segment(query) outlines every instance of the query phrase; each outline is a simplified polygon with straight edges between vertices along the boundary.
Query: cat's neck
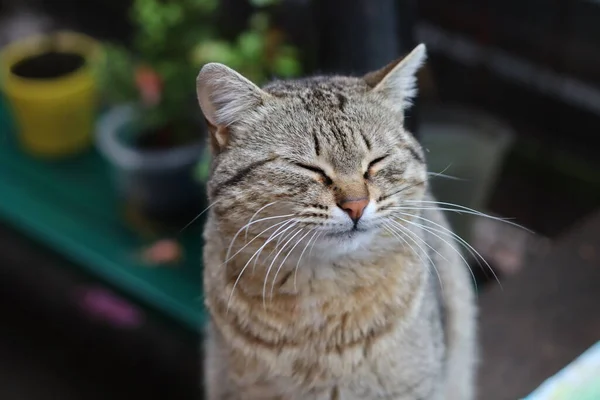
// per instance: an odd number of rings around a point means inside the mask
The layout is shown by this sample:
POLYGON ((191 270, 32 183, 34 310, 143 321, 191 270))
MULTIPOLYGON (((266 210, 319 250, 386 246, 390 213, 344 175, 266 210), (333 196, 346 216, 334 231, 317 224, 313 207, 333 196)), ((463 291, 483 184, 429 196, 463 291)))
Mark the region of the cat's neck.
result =
POLYGON ((361 257, 339 257, 333 260, 328 257, 319 257, 319 251, 315 249, 310 257, 305 254, 300 263, 293 256, 273 262, 276 251, 266 258, 274 249, 263 249, 263 255, 254 266, 254 243, 233 257, 235 250, 230 250, 227 264, 228 244, 219 244, 218 237, 207 237, 205 257, 208 261, 204 284, 206 303, 213 318, 225 333, 241 340, 249 335, 258 343, 269 346, 284 342, 326 346, 346 346, 366 340, 374 335, 383 334, 408 316, 414 316, 423 296, 427 273, 418 257, 401 246, 386 246, 385 237, 377 238, 376 245, 369 247, 370 253, 361 253, 361 257))
POLYGON ((266 303, 279 299, 299 303, 321 302, 336 298, 342 298, 355 291, 360 291, 367 287, 381 286, 395 276, 399 279, 416 279, 423 273, 422 268, 415 267, 418 263, 418 256, 385 237, 376 237, 368 250, 360 249, 350 253, 332 256, 324 248, 318 248, 310 254, 298 250, 289 253, 276 245, 266 246, 259 242, 250 246, 236 254, 231 250, 222 248, 222 260, 228 260, 223 263, 224 276, 231 291, 238 292, 249 298, 259 298, 266 303))
MULTIPOLYGON (((253 340, 269 342, 271 340, 318 344, 322 346, 345 346, 365 340, 370 335, 382 334, 416 311, 422 298, 426 274, 416 261, 400 252, 376 258, 370 263, 365 262, 341 265, 327 264, 302 269, 295 278, 293 274, 281 283, 295 264, 285 265, 279 273, 274 286, 271 278, 265 280, 265 269, 270 265, 258 263, 253 275, 251 264, 241 277, 239 271, 246 263, 233 263, 217 272, 226 282, 225 289, 204 286, 210 292, 208 305, 214 318, 219 321, 220 326, 229 326, 230 334, 252 330, 253 340)), ((275 271, 273 267, 269 276, 274 277, 275 271)))

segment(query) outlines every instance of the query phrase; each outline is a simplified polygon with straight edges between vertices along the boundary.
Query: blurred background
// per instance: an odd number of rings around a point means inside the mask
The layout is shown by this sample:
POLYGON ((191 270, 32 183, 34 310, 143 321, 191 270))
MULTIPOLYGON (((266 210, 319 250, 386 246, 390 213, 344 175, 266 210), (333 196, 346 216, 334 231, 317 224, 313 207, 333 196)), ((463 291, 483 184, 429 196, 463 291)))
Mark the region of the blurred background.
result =
POLYGON ((201 288, 202 217, 195 218, 207 205, 202 187, 208 173, 205 128, 195 97, 194 77, 204 63, 218 60, 258 82, 318 73, 362 74, 379 68, 423 42, 428 46, 429 62, 419 75, 420 96, 406 123, 426 148, 432 188, 440 201, 457 204, 523 225, 527 229, 467 213, 448 215, 455 229, 490 265, 470 257, 480 299, 482 358, 479 397, 495 400, 522 398, 600 339, 600 175, 597 140, 600 117, 600 2, 589 0, 476 1, 472 0, 171 0, 0 0, 0 311, 0 398, 4 400, 73 399, 200 399, 199 343, 204 317, 201 288))

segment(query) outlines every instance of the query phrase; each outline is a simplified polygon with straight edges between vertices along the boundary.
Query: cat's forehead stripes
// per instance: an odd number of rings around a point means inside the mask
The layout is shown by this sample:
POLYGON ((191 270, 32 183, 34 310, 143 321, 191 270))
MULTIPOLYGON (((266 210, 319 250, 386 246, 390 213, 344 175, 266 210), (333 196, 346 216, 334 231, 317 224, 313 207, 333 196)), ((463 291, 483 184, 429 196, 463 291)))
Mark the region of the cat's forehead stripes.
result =
POLYGON ((350 77, 334 76, 317 76, 302 79, 282 81, 274 81, 267 84, 263 89, 267 92, 276 96, 286 96, 290 95, 297 96, 304 94, 306 95, 317 90, 322 92, 316 96, 325 93, 338 93, 347 94, 353 91, 357 93, 364 93, 370 89, 363 79, 350 77))
POLYGON ((362 95, 369 89, 364 81, 358 78, 338 77, 313 77, 292 81, 276 81, 265 86, 264 90, 268 93, 276 97, 284 97, 297 99, 302 105, 305 110, 310 113, 321 112, 344 112, 347 104, 352 101, 353 95, 362 95))
POLYGON ((364 81, 356 78, 334 77, 316 77, 295 81, 274 82, 263 88, 266 92, 280 99, 284 99, 295 104, 299 112, 307 113, 314 122, 307 129, 312 137, 316 156, 327 156, 328 160, 338 168, 348 170, 357 168, 361 160, 372 147, 372 142, 365 130, 350 108, 352 103, 364 96, 368 88, 364 81))

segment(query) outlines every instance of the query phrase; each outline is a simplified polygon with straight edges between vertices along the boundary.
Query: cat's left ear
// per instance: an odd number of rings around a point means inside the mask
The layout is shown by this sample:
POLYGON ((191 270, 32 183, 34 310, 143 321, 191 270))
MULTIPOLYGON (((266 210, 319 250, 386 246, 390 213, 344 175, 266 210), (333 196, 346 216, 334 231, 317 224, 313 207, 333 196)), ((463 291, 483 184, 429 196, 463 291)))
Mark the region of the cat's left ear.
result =
POLYGON ((426 48, 424 44, 419 44, 405 57, 391 63, 379 70, 366 74, 363 79, 372 88, 372 92, 376 92, 380 93, 390 100, 395 107, 400 111, 409 108, 417 94, 417 79, 416 74, 426 59, 426 48))
POLYGON ((234 70, 222 64, 216 63, 210 63, 203 66, 197 78, 197 95, 200 106, 206 119, 211 136, 211 142, 215 151, 221 151, 229 142, 230 126, 243 119, 253 110, 261 104, 269 95, 249 80, 234 70))

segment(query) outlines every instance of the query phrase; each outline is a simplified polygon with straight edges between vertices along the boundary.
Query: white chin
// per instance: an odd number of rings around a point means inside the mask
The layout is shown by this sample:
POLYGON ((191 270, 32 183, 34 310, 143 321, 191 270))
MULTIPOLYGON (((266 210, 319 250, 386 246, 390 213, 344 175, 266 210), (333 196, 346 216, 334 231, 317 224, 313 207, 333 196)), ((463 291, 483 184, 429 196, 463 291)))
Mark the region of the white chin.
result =
POLYGON ((333 232, 321 235, 314 247, 313 255, 319 257, 334 258, 351 253, 368 250, 369 246, 372 242, 375 236, 375 229, 368 229, 370 230, 339 232, 333 232))

